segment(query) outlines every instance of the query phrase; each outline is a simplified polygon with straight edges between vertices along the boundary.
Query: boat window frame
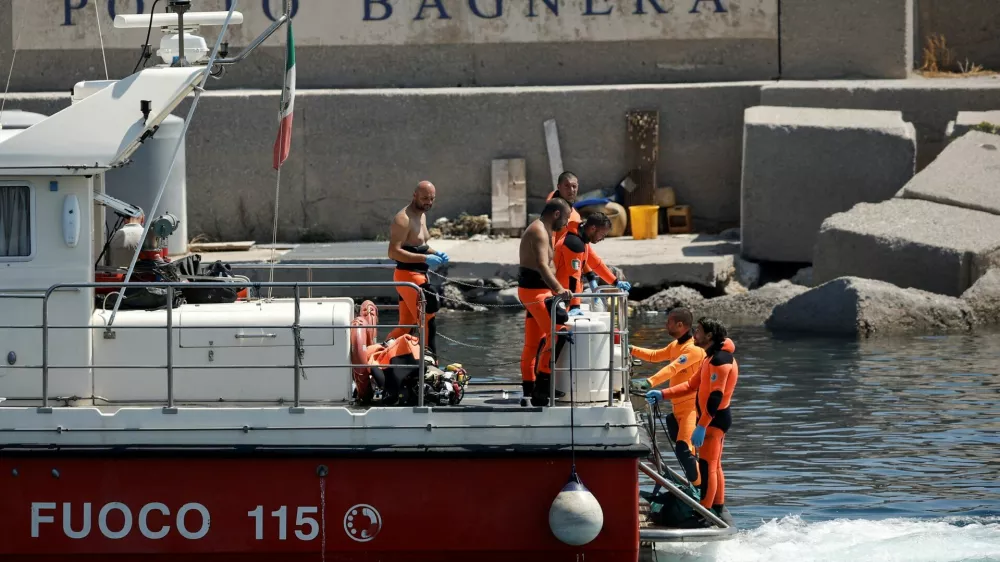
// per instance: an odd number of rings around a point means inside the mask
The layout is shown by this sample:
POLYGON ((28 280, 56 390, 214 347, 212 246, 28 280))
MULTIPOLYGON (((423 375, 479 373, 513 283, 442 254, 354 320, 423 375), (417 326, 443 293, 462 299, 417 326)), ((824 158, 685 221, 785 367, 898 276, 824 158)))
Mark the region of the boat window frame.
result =
POLYGON ((28 205, 30 247, 29 255, 25 256, 0 256, 0 264, 22 263, 33 261, 37 256, 37 218, 36 187, 32 181, 25 179, 18 180, 0 180, 0 187, 25 187, 29 190, 28 205))

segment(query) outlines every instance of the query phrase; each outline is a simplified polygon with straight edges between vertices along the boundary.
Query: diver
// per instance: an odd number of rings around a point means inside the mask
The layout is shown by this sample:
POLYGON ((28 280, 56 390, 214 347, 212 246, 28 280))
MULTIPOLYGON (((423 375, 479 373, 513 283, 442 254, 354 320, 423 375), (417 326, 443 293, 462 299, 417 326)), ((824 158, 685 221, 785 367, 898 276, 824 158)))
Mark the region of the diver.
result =
MULTIPOLYGON (((608 284, 626 292, 631 289, 631 283, 619 281, 592 248, 592 244, 598 243, 606 237, 611 228, 611 220, 603 213, 597 212, 588 216, 586 220, 575 228, 571 225, 566 226, 567 234, 555 244, 555 264, 557 281, 572 293, 583 292, 582 276, 587 265, 608 284)), ((568 315, 573 316, 582 315, 580 297, 573 297, 570 302, 568 315)))
MULTIPOLYGON (((547 336, 551 330, 552 319, 550 310, 556 294, 568 301, 571 295, 557 280, 552 263, 553 257, 552 234, 566 227, 571 208, 564 199, 554 198, 547 202, 539 218, 532 222, 525 230, 520 241, 519 260, 518 299, 526 309, 524 332, 525 336, 520 363, 523 393, 522 406, 526 405, 529 400, 533 406, 546 406, 550 398, 551 374, 549 370, 553 345, 547 336)), ((558 308, 556 314, 557 330, 563 330, 568 319, 564 309, 558 308)), ((566 338, 559 335, 555 347, 557 356, 566 338)))
POLYGON ((382 390, 382 404, 386 406, 398 405, 403 406, 417 404, 418 397, 416 393, 421 391, 422 386, 417 379, 419 378, 419 342, 416 337, 409 334, 405 334, 392 340, 384 347, 378 346, 370 353, 368 361, 372 365, 371 370, 374 380, 382 390), (386 367, 379 367, 374 365, 390 365, 386 367))
MULTIPOLYGON (((676 386, 688 381, 697 373, 706 354, 704 350, 696 344, 692 332, 693 316, 689 309, 679 307, 669 311, 666 323, 666 330, 674 340, 665 347, 657 350, 647 349, 629 345, 631 355, 646 362, 670 362, 648 379, 632 381, 632 389, 645 391, 665 383, 669 386, 676 386)), ((682 467, 689 482, 697 488, 701 483, 692 437, 697 423, 696 398, 693 394, 672 398, 672 414, 666 417, 667 430, 671 439, 675 444, 675 454, 682 467)))
MULTIPOLYGON (((391 225, 388 257, 397 263, 392 280, 399 282, 410 282, 422 288, 425 299, 425 322, 423 328, 425 332, 428 359, 436 365, 436 321, 435 314, 439 308, 438 295, 429 282, 426 272, 447 264, 449 259, 446 253, 434 251, 427 244, 429 234, 426 225, 426 212, 432 208, 436 195, 435 185, 428 181, 421 181, 416 188, 411 203, 396 214, 391 225)), ((410 287, 396 287, 399 298, 399 325, 416 325, 418 321, 418 293, 410 287)), ((411 328, 398 327, 389 333, 387 342, 411 332, 411 328)))
POLYGON ((701 476, 701 505, 712 510, 724 521, 731 524, 731 516, 725 506, 725 480, 721 462, 724 438, 732 423, 730 403, 738 377, 738 365, 734 357, 735 345, 728 337, 728 331, 724 324, 712 319, 700 318, 695 326, 694 335, 695 343, 706 351, 706 357, 697 373, 688 381, 664 390, 649 390, 645 397, 652 405, 661 400, 695 394, 699 419, 692 436, 692 442, 698 449, 698 463, 701 476))

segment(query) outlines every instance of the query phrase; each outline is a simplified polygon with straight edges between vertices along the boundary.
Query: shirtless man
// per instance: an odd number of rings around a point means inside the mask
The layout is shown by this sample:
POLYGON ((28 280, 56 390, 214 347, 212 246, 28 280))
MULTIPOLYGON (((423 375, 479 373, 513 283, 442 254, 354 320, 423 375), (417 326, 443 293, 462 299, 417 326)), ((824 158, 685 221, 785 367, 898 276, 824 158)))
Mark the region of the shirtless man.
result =
MULTIPOLYGON (((396 214, 391 225, 388 257, 397 263, 393 278, 397 282, 410 282, 422 287, 426 301, 424 330, 426 334, 426 345, 432 359, 436 361, 436 323, 435 314, 439 307, 437 294, 430 286, 426 272, 448 263, 448 256, 442 252, 436 252, 427 245, 429 234, 426 225, 426 212, 432 208, 436 193, 435 185, 428 181, 421 181, 415 189, 411 203, 396 214)), ((396 287, 399 298, 399 325, 414 325, 418 324, 418 292, 408 287, 396 287)), ((388 337, 394 339, 411 332, 411 328, 400 327, 393 330, 388 337)))
MULTIPOLYGON (((567 303, 571 293, 561 285, 556 278, 553 265, 553 233, 565 228, 570 215, 570 206, 563 198, 553 198, 547 202, 540 217, 529 225, 521 238, 519 252, 519 276, 518 299, 526 309, 525 328, 525 338, 520 364, 524 397, 520 403, 526 407, 528 399, 534 407, 548 405, 551 375, 548 371, 553 347, 548 337, 551 330, 551 320, 550 311, 554 294, 563 297, 567 303)), ((569 321, 564 308, 557 312, 557 324, 562 325, 569 321)), ((555 347, 557 355, 564 338, 559 337, 555 347)))

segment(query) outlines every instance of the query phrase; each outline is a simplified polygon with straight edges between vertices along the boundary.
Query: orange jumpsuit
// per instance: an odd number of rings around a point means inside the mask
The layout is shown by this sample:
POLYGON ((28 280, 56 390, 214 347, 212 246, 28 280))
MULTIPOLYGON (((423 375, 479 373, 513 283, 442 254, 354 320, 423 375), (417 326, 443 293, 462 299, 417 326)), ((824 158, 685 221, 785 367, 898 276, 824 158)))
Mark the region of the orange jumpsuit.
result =
MULTIPOLYGON (((426 334, 427 348, 432 354, 436 354, 436 325, 435 314, 437 310, 437 304, 436 295, 431 291, 426 273, 429 268, 426 263, 406 263, 397 261, 393 277, 395 282, 410 282, 422 287, 426 298, 424 330, 426 334)), ((408 287, 396 287, 399 298, 399 324, 406 325, 417 325, 419 319, 418 310, 418 292, 408 287)), ((411 328, 397 327, 389 333, 388 339, 396 339, 405 334, 416 332, 411 328)), ((403 246, 404 250, 419 254, 428 254, 428 245, 420 246, 403 246)))
POLYGON ((738 377, 738 365, 733 355, 736 345, 728 337, 721 346, 710 349, 698 372, 686 382, 662 391, 664 400, 696 393, 699 419, 697 424, 706 429, 705 441, 698 450, 699 458, 699 467, 702 475, 701 490, 701 504, 707 508, 719 508, 724 505, 725 481, 721 465, 721 459, 725 435, 732 423, 730 402, 738 377))
MULTIPOLYGON (((416 337, 408 334, 404 334, 397 338, 386 348, 378 344, 366 347, 366 353, 368 357, 367 363, 372 365, 372 376, 383 390, 383 405, 405 405, 409 403, 416 403, 416 397, 410 396, 409 391, 403 381, 408 377, 419 377, 420 342, 416 337), (389 367, 374 367, 374 365, 392 365, 389 367)), ((423 387, 417 384, 418 389, 423 387)))
MULTIPOLYGON (((593 250, 591 245, 579 231, 579 224, 571 230, 567 227, 568 232, 564 236, 555 246, 555 259, 556 277, 561 285, 574 293, 579 293, 583 291, 582 275, 588 268, 593 271, 604 281, 608 284, 613 285, 617 284, 617 278, 593 250)), ((575 296, 571 301, 569 306, 571 310, 580 307, 581 299, 575 296)))
MULTIPOLYGON (((671 387, 687 383, 700 369, 706 352, 695 344, 692 335, 688 333, 659 350, 632 347, 630 354, 646 362, 659 362, 668 361, 668 364, 647 380, 652 389, 665 383, 671 387)), ((672 398, 672 415, 667 419, 668 429, 676 446, 675 454, 683 467, 689 481, 696 486, 701 485, 694 447, 690 441, 697 422, 696 399, 694 394, 672 398)))
MULTIPOLYGON (((545 283, 539 272, 522 266, 519 271, 518 288, 518 299, 526 309, 525 324, 525 337, 520 362, 524 397, 531 397, 533 405, 547 405, 551 379, 550 366, 553 350, 550 334, 552 327, 551 307, 553 292, 545 283)), ((562 317, 566 312, 557 313, 557 331, 563 330, 568 319, 562 317)), ((562 336, 558 336, 555 347, 557 356, 566 339, 562 336)))

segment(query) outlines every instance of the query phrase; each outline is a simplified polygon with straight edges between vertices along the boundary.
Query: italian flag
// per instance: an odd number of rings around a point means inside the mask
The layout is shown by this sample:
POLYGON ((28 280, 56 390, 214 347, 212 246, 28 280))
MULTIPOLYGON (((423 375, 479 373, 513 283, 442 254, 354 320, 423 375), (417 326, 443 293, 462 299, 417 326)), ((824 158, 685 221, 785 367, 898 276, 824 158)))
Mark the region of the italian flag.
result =
POLYGON ((291 20, 287 21, 286 64, 284 84, 281 97, 280 114, 280 124, 273 150, 273 166, 277 171, 287 158, 290 151, 296 78, 296 72, 295 51, 292 24, 291 20))

